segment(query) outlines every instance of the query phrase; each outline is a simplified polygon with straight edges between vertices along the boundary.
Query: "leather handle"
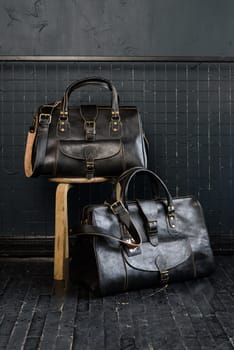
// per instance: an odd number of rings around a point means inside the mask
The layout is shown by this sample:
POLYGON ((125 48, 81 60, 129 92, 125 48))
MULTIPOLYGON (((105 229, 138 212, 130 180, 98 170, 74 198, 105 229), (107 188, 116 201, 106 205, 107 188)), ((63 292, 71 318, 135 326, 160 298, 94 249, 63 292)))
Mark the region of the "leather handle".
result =
POLYGON ((88 78, 87 78, 75 81, 71 84, 69 85, 65 91, 62 102, 61 113, 59 114, 66 116, 68 113, 68 104, 69 98, 72 92, 77 89, 81 87, 89 85, 94 86, 100 86, 107 89, 111 91, 112 95, 112 111, 114 115, 119 115, 119 109, 118 96, 117 91, 115 87, 109 80, 99 77, 90 77, 88 78))
MULTIPOLYGON (((120 176, 117 181, 118 181, 118 188, 123 188, 125 188, 125 184, 128 182, 129 178, 130 175, 137 170, 141 170, 142 172, 142 167, 135 167, 127 170, 123 173, 120 176)), ((158 182, 152 181, 151 180, 151 184, 152 198, 156 200, 158 199, 160 195, 159 192, 159 186, 158 182)), ((125 195, 123 194, 123 201, 125 201, 125 203, 128 199, 128 195, 125 195)), ((121 193, 120 189, 118 190, 119 196, 120 199, 120 193, 121 193)), ((143 169, 145 169, 144 167, 143 169)), ((123 191, 121 192, 123 193, 123 191)), ((128 186, 129 188, 129 185, 128 186)))
MULTIPOLYGON (((124 205, 127 206, 128 191, 129 187, 130 184, 137 175, 142 174, 148 176, 152 184, 156 186, 157 189, 158 184, 162 187, 166 195, 167 203, 169 211, 174 211, 173 199, 167 187, 160 177, 157 175, 152 171, 145 168, 137 167, 129 170, 121 176, 118 180, 119 185, 117 185, 121 188, 119 196, 124 205)), ((151 187, 154 188, 154 186, 151 187)))

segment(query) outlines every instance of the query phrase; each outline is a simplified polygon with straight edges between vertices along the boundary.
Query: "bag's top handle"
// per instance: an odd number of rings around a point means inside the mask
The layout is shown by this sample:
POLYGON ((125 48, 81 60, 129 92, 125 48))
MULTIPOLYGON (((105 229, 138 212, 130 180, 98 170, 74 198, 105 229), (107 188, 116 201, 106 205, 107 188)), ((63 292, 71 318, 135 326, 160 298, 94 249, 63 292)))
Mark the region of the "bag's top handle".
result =
POLYGON ((130 249, 135 249, 141 246, 142 242, 142 238, 141 234, 138 230, 134 223, 128 210, 127 203, 126 203, 128 188, 130 183, 134 177, 140 173, 146 175, 150 178, 151 182, 157 186, 158 182, 163 188, 166 194, 167 202, 167 211, 168 223, 174 230, 175 226, 175 221, 173 201, 171 196, 166 186, 159 176, 152 171, 145 168, 140 167, 136 167, 128 170, 119 177, 116 186, 116 194, 118 191, 119 197, 113 204, 106 203, 113 213, 117 216, 119 221, 126 227, 129 235, 129 239, 123 239, 116 237, 109 232, 107 232, 102 228, 90 225, 81 225, 78 235, 83 235, 98 236, 112 239, 117 241, 125 245, 130 249), (118 190, 120 187, 120 191, 118 190))
MULTIPOLYGON (((129 180, 130 175, 137 170, 141 171, 142 173, 142 170, 147 170, 146 168, 138 167, 134 167, 132 168, 131 168, 122 173, 117 180, 118 186, 117 184, 118 188, 122 187, 121 188, 125 187, 125 183, 132 180, 129 180)), ((151 187, 153 198, 156 199, 159 197, 159 186, 158 182, 155 181, 151 181, 151 187)), ((123 200, 123 201, 127 202, 127 195, 125 196, 123 192, 124 197, 123 200)), ((126 192, 128 192, 128 189, 126 189, 126 192)), ((116 198, 116 196, 113 196, 113 198, 116 198)), ((120 193, 118 190, 118 194, 120 193)), ((129 185, 128 186, 129 188, 129 185)))
POLYGON ((126 203, 128 196, 128 192, 129 186, 132 181, 136 176, 140 174, 148 176, 151 182, 153 191, 153 196, 157 195, 157 190, 155 194, 155 192, 158 188, 159 183, 166 193, 166 197, 169 205, 173 203, 172 197, 167 187, 163 181, 157 174, 150 170, 145 168, 140 167, 136 167, 128 170, 121 175, 120 176, 117 181, 119 184, 121 188, 120 197, 123 202, 126 203))
POLYGON ((128 170, 120 176, 117 182, 116 188, 120 189, 119 192, 119 201, 123 203, 124 207, 127 207, 127 202, 129 185, 136 176, 140 174, 146 175, 150 180, 152 184, 152 189, 156 188, 157 189, 158 184, 162 187, 166 195, 167 205, 167 213, 170 225, 174 228, 174 222, 175 218, 173 214, 175 210, 172 197, 167 187, 160 177, 152 171, 148 169, 140 167, 136 167, 129 170, 128 170))
POLYGON ((75 81, 71 84, 69 85, 65 91, 62 101, 62 103, 60 115, 66 117, 68 114, 68 102, 70 94, 75 90, 83 86, 90 85, 95 86, 95 85, 103 87, 111 91, 112 93, 112 112, 113 116, 119 116, 119 109, 118 96, 117 91, 114 85, 108 80, 104 78, 100 77, 97 77, 93 76, 95 77, 90 77, 83 79, 75 81))
POLYGON ((123 239, 116 237, 109 232, 107 232, 102 228, 90 225, 85 225, 81 226, 78 235, 85 235, 98 236, 112 239, 117 241, 125 245, 130 249, 135 249, 141 246, 142 242, 142 236, 135 225, 128 210, 127 204, 126 202, 127 198, 127 194, 130 183, 136 175, 141 174, 148 176, 153 184, 153 186, 157 186, 159 184, 162 186, 166 194, 167 202, 167 211, 168 223, 174 230, 175 226, 175 221, 173 201, 169 191, 164 183, 159 176, 152 171, 145 168, 140 167, 136 167, 128 170, 121 175, 118 179, 116 185, 116 194, 118 191, 118 200, 111 204, 106 203, 113 213, 117 216, 119 221, 126 227, 129 235, 129 239, 123 239))

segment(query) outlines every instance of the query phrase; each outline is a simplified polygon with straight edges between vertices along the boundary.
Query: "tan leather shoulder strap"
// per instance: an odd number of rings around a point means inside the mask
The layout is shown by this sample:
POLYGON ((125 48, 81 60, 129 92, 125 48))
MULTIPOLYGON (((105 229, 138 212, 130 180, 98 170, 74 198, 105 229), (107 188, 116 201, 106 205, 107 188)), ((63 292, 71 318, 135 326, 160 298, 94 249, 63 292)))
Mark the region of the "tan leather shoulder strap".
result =
POLYGON ((25 150, 24 161, 24 169, 26 177, 30 177, 33 175, 32 160, 32 152, 35 139, 37 133, 38 123, 38 116, 35 116, 35 121, 34 128, 33 130, 29 130, 27 137, 25 150))

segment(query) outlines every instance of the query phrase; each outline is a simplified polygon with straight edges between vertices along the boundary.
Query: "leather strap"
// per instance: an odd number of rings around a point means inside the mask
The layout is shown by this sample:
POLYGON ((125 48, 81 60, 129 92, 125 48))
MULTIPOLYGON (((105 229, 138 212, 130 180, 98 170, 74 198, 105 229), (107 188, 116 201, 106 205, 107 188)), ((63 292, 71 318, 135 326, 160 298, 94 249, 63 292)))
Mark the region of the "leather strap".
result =
POLYGON ((38 125, 38 115, 34 116, 34 125, 30 127, 29 131, 28 132, 25 150, 24 161, 24 168, 26 177, 30 177, 33 175, 32 158, 33 147, 37 133, 38 125))
POLYGON ((111 211, 112 209, 113 214, 117 216, 119 221, 123 224, 123 227, 127 229, 127 230, 126 234, 130 235, 130 240, 136 243, 137 245, 134 247, 139 247, 142 243, 142 239, 141 235, 137 230, 132 220, 128 211, 124 205, 121 201, 117 201, 110 205, 111 211))
POLYGON ((54 104, 41 106, 39 110, 39 115, 35 115, 34 124, 30 129, 28 133, 26 146, 25 153, 24 164, 25 174, 27 177, 36 176, 41 174, 41 170, 43 166, 47 148, 48 133, 53 111, 62 101, 56 101, 54 104), (33 165, 32 163, 33 148, 36 137, 38 141, 34 163, 33 165))
POLYGON ((32 162, 32 151, 35 138, 36 134, 36 132, 29 131, 27 137, 25 152, 24 161, 24 169, 26 177, 30 177, 33 175, 32 162))
POLYGON ((137 203, 144 220, 145 228, 148 238, 150 242, 153 246, 157 246, 158 244, 158 238, 157 217, 157 209, 156 202, 153 200, 137 200, 137 203))
POLYGON ((130 169, 125 177, 120 177, 119 182, 120 180, 121 187, 122 189, 121 198, 123 202, 127 201, 128 189, 131 182, 137 175, 141 174, 145 175, 150 179, 151 183, 159 184, 163 189, 166 195, 168 206, 173 206, 172 196, 171 195, 165 184, 159 176, 152 171, 145 168, 139 167, 135 167, 137 168, 130 169))
POLYGON ((39 122, 38 130, 37 135, 38 142, 37 145, 37 150, 33 168, 33 176, 35 176, 39 175, 43 172, 42 170, 44 163, 44 161, 46 154, 48 137, 49 125, 50 124, 47 119, 43 121, 42 118, 39 122))
POLYGON ((95 141, 96 137, 96 121, 98 114, 97 106, 95 105, 83 105, 81 106, 80 107, 80 113, 82 118, 84 122, 84 132, 86 141, 95 141))
MULTIPOLYGON (((144 174, 144 170, 148 170, 147 169, 140 167, 135 167, 127 170, 120 175, 118 179, 119 186, 120 186, 122 190, 121 193, 121 200, 126 204, 127 204, 128 198, 128 191, 130 183, 131 180, 132 182, 132 177, 130 181, 129 179, 131 175, 132 176, 133 172, 134 174, 141 173, 143 176, 144 174)), ((159 189, 158 182, 154 181, 152 181, 152 179, 150 179, 151 181, 150 182, 152 194, 152 198, 157 199, 160 197, 159 193, 159 189)))
POLYGON ((121 243, 125 245, 130 249, 134 249, 140 246, 142 242, 138 243, 131 241, 121 239, 112 235, 107 231, 102 228, 92 225, 85 224, 79 226, 77 235, 80 236, 86 235, 87 236, 97 236, 110 239, 121 243))
POLYGON ((126 239, 121 239, 112 235, 107 231, 102 228, 92 225, 85 224, 80 226, 78 231, 78 235, 89 235, 93 236, 94 235, 112 239, 121 243, 128 247, 130 249, 134 249, 140 247, 142 243, 142 239, 141 235, 137 230, 132 220, 128 211, 124 206, 122 202, 118 201, 111 204, 106 203, 110 208, 113 214, 117 216, 120 223, 123 227, 127 229, 126 235, 126 239))

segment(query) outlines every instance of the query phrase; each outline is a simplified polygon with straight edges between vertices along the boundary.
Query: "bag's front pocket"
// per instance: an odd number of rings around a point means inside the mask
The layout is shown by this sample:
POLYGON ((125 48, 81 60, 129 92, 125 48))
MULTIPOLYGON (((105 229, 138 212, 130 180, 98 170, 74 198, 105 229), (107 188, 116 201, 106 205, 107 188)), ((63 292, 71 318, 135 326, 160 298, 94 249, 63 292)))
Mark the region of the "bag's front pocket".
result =
POLYGON ((124 163, 122 142, 120 140, 108 141, 85 142, 83 141, 68 141, 64 140, 59 142, 59 148, 57 160, 57 173, 67 174, 70 176, 87 176, 90 172, 91 176, 110 176, 118 174, 124 170, 124 163))
POLYGON ((62 154, 67 157, 79 160, 93 159, 94 160, 106 159, 114 157, 118 155, 121 151, 121 140, 111 141, 88 142, 80 141, 70 141, 72 140, 67 141, 63 140, 64 141, 60 141, 59 149, 62 154))
POLYGON ((161 242, 155 247, 147 242, 143 243, 141 247, 141 254, 133 256, 130 256, 123 252, 126 269, 128 284, 128 288, 131 289, 139 288, 138 283, 144 284, 143 287, 151 287, 162 284, 178 281, 182 281, 194 278, 196 274, 192 250, 188 239, 181 239, 172 241, 161 242))

